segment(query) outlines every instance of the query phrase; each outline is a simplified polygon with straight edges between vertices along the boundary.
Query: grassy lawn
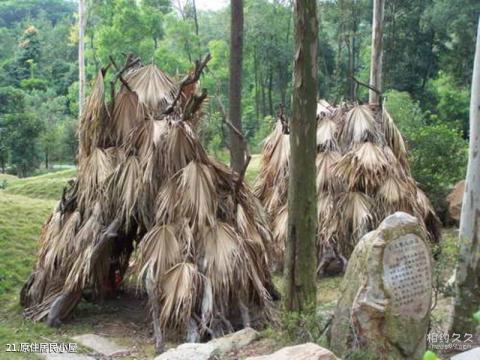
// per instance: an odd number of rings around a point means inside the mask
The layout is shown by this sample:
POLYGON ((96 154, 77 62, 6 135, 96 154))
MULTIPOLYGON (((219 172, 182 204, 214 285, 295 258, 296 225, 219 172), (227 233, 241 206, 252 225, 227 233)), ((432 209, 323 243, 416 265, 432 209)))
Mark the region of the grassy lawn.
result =
MULTIPOLYGON (((4 347, 8 344, 19 344, 23 342, 33 343, 52 342, 45 339, 55 339, 62 342, 63 335, 41 323, 35 323, 25 320, 21 315, 22 310, 19 304, 19 292, 23 283, 32 269, 35 259, 38 235, 42 224, 54 206, 55 201, 29 198, 19 195, 12 195, 0 190, 0 249, 0 307, 0 346, 4 347)), ((24 354, 4 353, 5 349, 0 349, 0 358, 29 358, 24 354)))
POLYGON ((43 199, 51 199, 56 200, 60 199, 64 187, 68 180, 76 176, 76 169, 70 169, 21 179, 7 175, 0 175, 0 182, 2 179, 6 180, 6 187, 4 191, 9 194, 22 195, 32 198, 43 199))

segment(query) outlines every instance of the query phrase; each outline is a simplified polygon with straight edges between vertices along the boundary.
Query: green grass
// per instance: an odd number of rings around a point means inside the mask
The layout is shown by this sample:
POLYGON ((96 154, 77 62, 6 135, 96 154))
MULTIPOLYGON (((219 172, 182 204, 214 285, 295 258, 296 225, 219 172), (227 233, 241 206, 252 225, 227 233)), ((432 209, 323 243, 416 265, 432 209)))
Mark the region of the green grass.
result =
MULTIPOLYGON (((17 195, 8 194, 0 191, 0 249, 0 307, 0 346, 4 347, 8 344, 19 344, 23 342, 50 342, 40 337, 52 338, 58 339, 60 335, 50 328, 41 323, 35 323, 25 320, 21 315, 21 308, 19 304, 19 292, 25 280, 31 271, 34 264, 37 247, 37 241, 41 226, 54 206, 54 201, 48 200, 34 199, 17 195)), ((0 348, 0 359, 10 359, 14 353, 4 353, 5 349, 0 348)), ((17 354, 19 358, 29 358, 24 355, 17 354)))
POLYGON ((76 173, 76 169, 70 169, 21 179, 9 175, 3 180, 7 181, 6 187, 3 191, 10 194, 21 195, 33 198, 44 199, 53 199, 55 200, 60 199, 64 187, 69 179, 75 177, 76 173))
POLYGON ((254 183, 256 178, 257 177, 260 170, 261 156, 260 154, 253 154, 250 161, 249 165, 246 171, 245 178, 250 186, 253 186, 254 183))

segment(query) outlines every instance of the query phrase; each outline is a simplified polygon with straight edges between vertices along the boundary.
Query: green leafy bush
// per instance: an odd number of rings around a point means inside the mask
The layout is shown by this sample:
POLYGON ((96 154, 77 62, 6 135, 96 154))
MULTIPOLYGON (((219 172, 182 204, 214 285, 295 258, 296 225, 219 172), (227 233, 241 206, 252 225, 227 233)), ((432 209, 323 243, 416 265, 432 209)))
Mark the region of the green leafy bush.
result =
POLYGON ((459 130, 444 123, 430 123, 433 121, 423 114, 418 103, 411 99, 409 93, 394 91, 389 91, 387 95, 386 105, 400 130, 407 144, 412 175, 429 197, 433 204, 439 216, 444 220, 446 213, 446 197, 451 187, 458 181, 464 178, 465 174, 468 156, 468 143, 463 139, 459 130))
POLYGON ((465 177, 466 166, 467 162, 467 143, 463 140, 459 131, 442 124, 420 127, 407 133, 407 139, 410 150, 410 157, 412 173, 414 177, 422 186, 441 215, 445 208, 445 198, 451 186, 461 179, 465 177))
POLYGON ((28 78, 20 81, 20 87, 25 90, 31 91, 34 90, 41 90, 46 91, 48 86, 47 82, 45 80, 37 78, 28 78))

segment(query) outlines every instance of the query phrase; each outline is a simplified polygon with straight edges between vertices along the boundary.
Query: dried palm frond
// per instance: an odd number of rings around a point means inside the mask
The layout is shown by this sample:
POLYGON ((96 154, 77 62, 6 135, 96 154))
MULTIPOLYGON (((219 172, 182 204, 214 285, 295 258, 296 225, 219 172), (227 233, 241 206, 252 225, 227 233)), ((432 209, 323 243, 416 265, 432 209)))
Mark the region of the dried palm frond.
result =
POLYGON ((53 238, 46 252, 43 262, 45 269, 50 276, 59 271, 59 267, 64 266, 72 261, 74 257, 73 254, 75 247, 74 239, 81 222, 81 216, 80 212, 76 211, 73 213, 69 214, 57 236, 53 238))
POLYGON ((103 145, 103 141, 105 141, 106 135, 104 131, 106 112, 106 107, 104 97, 104 80, 102 72, 99 70, 91 93, 86 101, 84 114, 83 113, 79 123, 79 137, 80 149, 79 158, 81 159, 89 155, 92 150, 96 147, 103 145))
POLYGON ((336 151, 338 150, 337 135, 337 125, 335 121, 331 118, 325 117, 318 121, 317 126, 316 136, 316 140, 317 146, 320 151, 328 151, 326 150, 336 151))
POLYGON ((272 246, 273 256, 271 257, 273 262, 274 270, 278 270, 283 268, 283 258, 285 251, 285 240, 287 235, 288 229, 288 209, 286 205, 284 205, 273 218, 272 228, 273 236, 273 241, 272 246))
POLYGON ((338 231, 345 241, 341 246, 351 247, 352 250, 357 241, 372 228, 376 220, 376 216, 374 212, 375 204, 372 198, 361 192, 345 192, 338 198, 338 205, 336 213, 338 231))
POLYGON ((333 191, 340 188, 341 184, 341 178, 334 175, 334 169, 338 161, 341 159, 341 155, 337 152, 333 151, 325 151, 317 154, 316 163, 316 169, 317 173, 316 178, 316 185, 317 191, 333 191))
POLYGON ((165 149, 165 164, 169 176, 173 175, 193 160, 200 158, 200 150, 196 140, 196 136, 190 126, 183 122, 179 122, 177 123, 171 123, 166 138, 164 147, 165 149))
POLYGON ((137 202, 139 194, 139 189, 141 174, 141 169, 138 158, 130 154, 122 164, 118 165, 112 174, 106 181, 105 195, 111 202, 109 207, 110 211, 114 211, 124 224, 126 229, 129 229, 133 221, 137 219, 138 210, 136 211, 137 202))
POLYGON ((412 204, 416 201, 412 196, 416 190, 414 186, 411 183, 403 181, 400 177, 390 176, 384 180, 383 184, 378 189, 376 195, 376 199, 382 207, 382 212, 385 217, 396 211, 403 211, 411 213, 412 209, 412 204))
MULTIPOLYGON (((230 288, 235 282, 235 274, 239 268, 244 268, 240 265, 243 259, 241 257, 242 253, 240 247, 238 236, 234 229, 228 224, 219 222, 207 230, 203 236, 203 252, 202 270, 211 281, 214 294, 215 297, 219 296, 225 298, 230 292, 230 288)), ((242 286, 238 282, 235 286, 242 286)))
POLYGON ((102 188, 106 179, 111 175, 114 169, 112 155, 110 153, 99 148, 96 148, 79 164, 78 187, 83 190, 78 192, 78 203, 80 208, 89 211, 91 205, 97 197, 99 192, 102 188))
POLYGON ((175 228, 171 225, 157 225, 152 228, 144 237, 141 242, 138 251, 138 266, 140 270, 138 270, 138 278, 139 282, 144 282, 144 277, 148 277, 147 283, 154 283, 164 275, 168 270, 181 261, 181 248, 178 240, 175 234, 175 228))
POLYGON ((325 117, 332 114, 335 109, 325 100, 324 99, 320 99, 317 103, 317 107, 316 116, 320 118, 325 117))
POLYGON ((416 207, 414 208, 417 216, 422 218, 425 224, 429 237, 432 242, 438 243, 441 236, 441 223, 435 212, 433 207, 430 201, 423 191, 419 188, 417 188, 416 195, 416 207))
POLYGON ((156 114, 161 114, 166 109, 167 105, 171 103, 176 96, 177 86, 165 73, 153 65, 148 65, 133 71, 124 77, 134 92, 138 95, 138 99, 140 103, 146 106, 148 110, 156 114))
POLYGON ((143 123, 145 117, 142 105, 139 104, 138 96, 135 92, 124 90, 117 95, 115 101, 115 106, 113 112, 113 118, 114 120, 112 126, 114 130, 114 140, 117 145, 122 145, 126 141, 132 130, 143 123))
POLYGON ((102 209, 101 205, 98 201, 94 206, 92 213, 87 221, 83 224, 73 240, 74 246, 73 253, 76 258, 73 265, 66 278, 66 279, 63 291, 70 292, 84 288, 88 282, 91 271, 91 267, 90 260, 94 245, 96 244, 100 236, 103 227, 102 218, 102 209))
POLYGON ((381 182, 391 171, 391 167, 386 157, 382 147, 369 142, 364 143, 356 146, 342 157, 337 163, 333 171, 335 177, 341 178, 345 183, 350 191, 360 190, 365 191, 370 194, 375 192, 381 182))
POLYGON ((203 286, 203 276, 199 273, 195 264, 183 262, 174 266, 165 273, 161 279, 160 288, 161 300, 160 298, 161 307, 160 320, 163 327, 172 326, 185 326, 198 304, 203 286))
MULTIPOLYGON (((335 208, 334 199, 332 193, 326 192, 321 192, 317 197, 317 214, 318 222, 317 231, 318 235, 328 233, 330 236, 334 229, 334 227, 331 221, 335 214, 335 208)), ((330 239, 328 235, 324 240, 328 242, 330 239)))
POLYGON ((340 136, 344 144, 352 145, 369 141, 377 142, 379 137, 376 127, 376 123, 371 109, 366 105, 355 105, 346 115, 346 119, 341 132, 340 136))
POLYGON ((399 162, 406 172, 410 171, 409 165, 407 157, 407 152, 405 144, 400 132, 394 122, 391 116, 385 107, 382 111, 383 129, 386 142, 399 162))
POLYGON ((282 204, 288 188, 288 180, 290 145, 288 135, 283 134, 281 122, 277 122, 274 130, 265 141, 263 149, 260 172, 255 185, 254 192, 264 205, 269 213, 276 211, 282 204))
POLYGON ((216 209, 215 183, 211 171, 208 166, 195 161, 192 161, 176 174, 169 181, 160 191, 158 197, 158 205, 157 218, 160 223, 169 223, 184 217, 190 219, 193 227, 211 226, 215 223, 216 209), (178 195, 179 193, 183 195, 179 199, 178 195))

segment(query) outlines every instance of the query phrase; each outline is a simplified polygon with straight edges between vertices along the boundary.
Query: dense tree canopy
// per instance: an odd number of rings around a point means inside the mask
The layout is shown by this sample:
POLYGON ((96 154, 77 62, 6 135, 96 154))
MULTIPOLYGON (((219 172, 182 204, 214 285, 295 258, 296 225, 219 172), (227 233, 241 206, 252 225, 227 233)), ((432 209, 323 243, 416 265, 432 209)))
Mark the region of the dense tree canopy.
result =
MULTIPOLYGON (((412 155, 413 173, 418 172, 420 184, 427 191, 447 188, 464 175, 464 161, 451 161, 447 149, 436 156, 451 172, 440 179, 427 174, 433 166, 428 156, 437 143, 428 140, 441 138, 453 145, 455 153, 465 156, 465 140, 468 136, 468 102, 475 35, 475 26, 480 10, 480 2, 473 0, 387 1, 385 9, 383 87, 387 95, 385 103, 395 105, 402 117, 409 111, 415 111, 410 130, 421 124, 422 132, 403 130, 412 155)), ((8 99, 9 107, 2 107, 0 117, 0 163, 9 171, 29 174, 37 167, 62 162, 75 162, 75 120, 78 114, 78 42, 77 3, 67 0, 7 0, 0 3, 0 101, 8 99), (28 153, 19 154, 22 126, 27 134, 32 127, 36 129, 29 140, 32 146, 28 153), (21 156, 29 156, 29 161, 18 161, 21 156)), ((226 7, 215 11, 198 10, 192 0, 87 0, 86 55, 87 85, 91 83, 98 69, 112 56, 118 62, 123 62, 125 53, 131 52, 179 77, 190 69, 193 61, 208 51, 213 56, 201 84, 209 91, 210 100, 205 107, 206 118, 201 125, 201 138, 208 150, 220 157, 228 153, 228 130, 223 123, 228 107, 229 22, 230 8, 226 7)), ((285 103, 287 114, 291 112, 293 49, 293 9, 289 0, 244 0, 244 39, 242 87, 242 127, 253 152, 258 151, 260 143, 269 132, 279 104, 285 103)), ((317 63, 318 67, 318 94, 332 103, 349 100, 367 101, 367 89, 356 85, 352 77, 368 83, 370 55, 372 3, 366 0, 318 0, 317 5, 319 22, 317 63)))

